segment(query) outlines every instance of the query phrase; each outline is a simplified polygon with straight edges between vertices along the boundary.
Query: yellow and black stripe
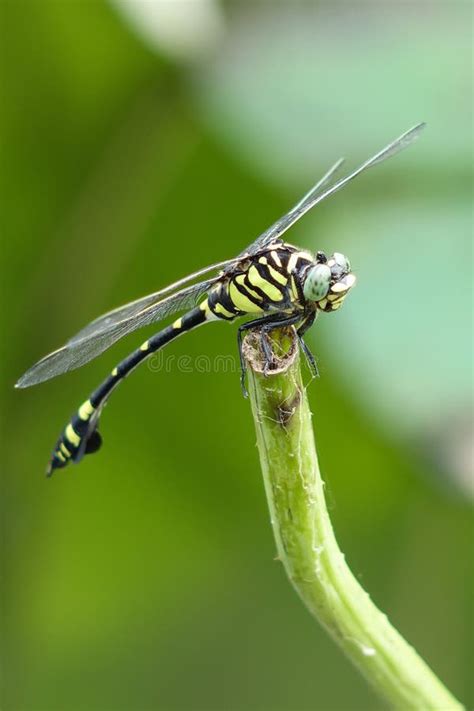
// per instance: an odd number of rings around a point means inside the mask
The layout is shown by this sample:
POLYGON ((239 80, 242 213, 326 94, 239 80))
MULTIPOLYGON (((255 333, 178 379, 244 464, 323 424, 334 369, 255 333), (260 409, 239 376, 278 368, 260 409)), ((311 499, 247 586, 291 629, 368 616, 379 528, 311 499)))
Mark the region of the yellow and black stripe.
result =
POLYGON ((325 298, 318 302, 318 309, 327 313, 338 310, 342 305, 348 293, 352 286, 352 281, 349 285, 342 282, 337 282, 329 287, 329 291, 325 298))
POLYGON ((243 315, 252 314, 260 314, 270 311, 285 311, 296 306, 303 308, 303 296, 297 285, 301 282, 297 274, 313 263, 313 257, 308 253, 285 245, 284 249, 276 246, 257 257, 244 261, 240 269, 234 271, 229 278, 217 284, 209 293, 209 308, 216 317, 231 320, 243 315))

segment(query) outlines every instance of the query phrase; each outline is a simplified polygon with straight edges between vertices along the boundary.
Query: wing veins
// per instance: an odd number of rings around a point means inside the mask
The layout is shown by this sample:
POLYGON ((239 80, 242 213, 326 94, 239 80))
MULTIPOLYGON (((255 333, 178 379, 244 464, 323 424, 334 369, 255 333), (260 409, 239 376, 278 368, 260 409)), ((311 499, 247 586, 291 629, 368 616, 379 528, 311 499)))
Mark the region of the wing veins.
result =
MULTIPOLYGON (((93 331, 86 336, 69 341, 62 347, 45 356, 22 375, 16 384, 16 388, 25 388, 82 366, 103 352, 123 337, 142 327, 163 319, 178 311, 194 306, 197 300, 207 292, 210 287, 222 277, 218 275, 212 278, 192 285, 166 297, 148 304, 143 308, 130 314, 125 318, 106 324, 99 330, 93 331)), ((222 262, 218 266, 228 264, 230 262, 222 262)), ((141 300, 137 300, 134 304, 139 304, 141 300)), ((78 335, 86 331, 87 327, 78 335)), ((165 291, 170 291, 168 286, 165 291)))
POLYGON ((91 322, 82 329, 67 341, 65 345, 72 345, 103 332, 107 331, 123 320, 127 320, 132 317, 138 317, 144 309, 164 301, 164 297, 167 297, 182 287, 211 271, 216 271, 232 265, 238 261, 237 257, 236 259, 223 261, 206 267, 178 280, 158 291, 130 302, 107 312, 91 322))
POLYGON ((342 188, 365 170, 382 162, 405 148, 417 138, 426 125, 423 121, 411 128, 371 157, 348 175, 338 181, 322 192, 320 191, 326 184, 342 163, 343 159, 334 164, 315 186, 288 212, 278 220, 255 240, 245 252, 252 255, 258 250, 277 240, 309 210, 342 188))

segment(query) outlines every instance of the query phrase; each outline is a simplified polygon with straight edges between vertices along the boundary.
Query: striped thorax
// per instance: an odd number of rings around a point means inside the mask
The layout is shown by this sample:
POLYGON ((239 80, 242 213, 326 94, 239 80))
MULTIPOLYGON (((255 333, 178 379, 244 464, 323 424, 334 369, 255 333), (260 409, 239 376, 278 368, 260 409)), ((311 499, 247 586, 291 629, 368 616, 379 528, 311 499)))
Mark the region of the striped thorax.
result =
POLYGON ((214 317, 230 321, 242 315, 279 311, 283 313, 302 312, 311 309, 328 312, 337 310, 356 281, 355 277, 350 271, 350 263, 342 254, 336 253, 328 259, 321 251, 314 256, 289 244, 284 243, 277 245, 271 245, 267 251, 254 257, 243 257, 242 261, 229 277, 223 279, 212 288, 206 301, 206 306, 214 317))

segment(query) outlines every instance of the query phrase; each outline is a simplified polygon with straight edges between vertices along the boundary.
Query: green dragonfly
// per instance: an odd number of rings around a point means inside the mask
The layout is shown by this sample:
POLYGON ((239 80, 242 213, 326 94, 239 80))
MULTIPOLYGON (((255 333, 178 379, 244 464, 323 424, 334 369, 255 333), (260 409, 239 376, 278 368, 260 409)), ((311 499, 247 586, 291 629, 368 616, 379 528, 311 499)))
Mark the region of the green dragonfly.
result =
POLYGON ((79 462, 84 455, 97 451, 103 442, 98 427, 102 411, 112 392, 137 366, 177 337, 212 320, 231 321, 246 316, 257 317, 240 325, 238 332, 238 342, 242 368, 242 383, 245 395, 245 370, 241 347, 243 332, 258 327, 261 332, 263 350, 270 370, 272 355, 267 335, 272 329, 293 325, 312 370, 317 373, 314 359, 302 338, 320 312, 330 313, 338 310, 356 281, 348 258, 338 252, 328 257, 321 250, 314 254, 285 242, 282 235, 308 211, 344 186, 364 171, 400 151, 417 138, 425 123, 419 123, 389 144, 344 178, 329 184, 344 160, 337 161, 309 192, 288 212, 271 226, 237 257, 208 266, 154 293, 115 309, 99 317, 77 333, 62 347, 46 356, 34 365, 18 380, 16 387, 25 388, 42 382, 79 367, 98 356, 124 336, 144 326, 160 321, 173 314, 185 313, 145 342, 117 365, 108 376, 80 406, 61 433, 48 464, 47 475, 71 462, 79 462))

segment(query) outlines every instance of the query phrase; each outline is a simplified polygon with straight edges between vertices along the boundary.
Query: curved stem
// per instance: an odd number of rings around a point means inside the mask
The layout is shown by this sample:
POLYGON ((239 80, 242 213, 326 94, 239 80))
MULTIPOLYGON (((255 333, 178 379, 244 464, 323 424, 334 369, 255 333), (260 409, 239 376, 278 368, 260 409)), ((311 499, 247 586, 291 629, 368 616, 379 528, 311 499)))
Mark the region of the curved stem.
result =
POLYGON ((246 337, 243 348, 249 371, 249 391, 265 487, 278 553, 293 586, 313 616, 320 622, 378 693, 394 708, 442 711, 460 710, 464 708, 450 693, 418 654, 403 638, 374 604, 351 572, 334 536, 324 497, 324 484, 320 474, 309 407, 300 372, 297 340, 293 329, 272 332, 276 367, 264 378, 259 334, 253 331, 246 337))

